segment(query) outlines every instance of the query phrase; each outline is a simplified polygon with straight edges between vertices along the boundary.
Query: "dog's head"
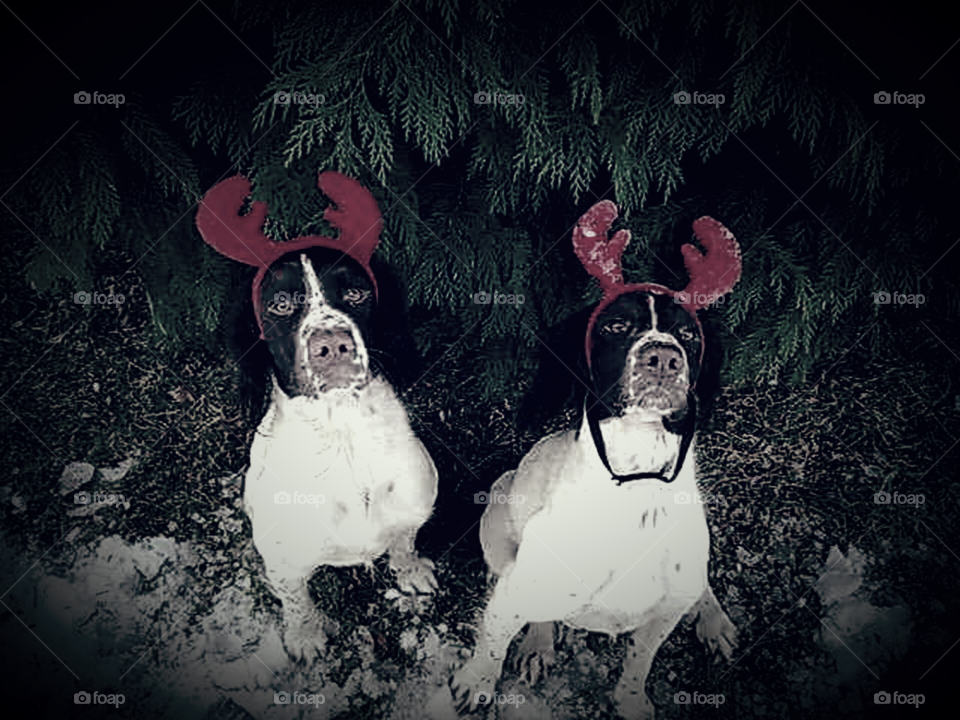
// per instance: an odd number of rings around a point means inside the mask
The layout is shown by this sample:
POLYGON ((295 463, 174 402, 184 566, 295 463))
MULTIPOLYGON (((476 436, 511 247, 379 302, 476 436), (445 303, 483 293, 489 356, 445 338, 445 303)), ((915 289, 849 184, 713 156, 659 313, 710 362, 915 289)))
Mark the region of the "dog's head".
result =
POLYGON ((740 248, 733 236, 721 223, 706 216, 693 222, 694 233, 706 250, 706 255, 689 243, 681 248, 691 281, 683 291, 677 291, 655 284, 624 284, 620 258, 630 239, 629 230, 620 230, 608 239, 608 232, 618 214, 615 204, 604 199, 582 216, 573 232, 574 249, 586 270, 598 280, 605 296, 590 316, 585 339, 586 358, 595 389, 609 415, 639 414, 652 419, 675 417, 684 413, 689 392, 696 384, 705 350, 705 339, 696 311, 715 303, 733 288, 741 274, 740 248))
POLYGON ((597 317, 590 330, 592 351, 590 358, 590 370, 601 405, 614 416, 637 415, 642 419, 679 418, 686 411, 689 390, 696 384, 700 369, 702 338, 695 319, 669 296, 644 291, 620 294, 597 317))
POLYGON ((375 303, 374 286, 361 265, 343 253, 320 246, 286 254, 271 265, 261 285, 260 304, 256 309, 263 322, 265 337, 272 358, 277 382, 290 398, 302 395, 317 397, 326 392, 360 390, 369 382, 371 375, 367 340, 371 335, 371 321, 375 303))
POLYGON ((240 175, 221 182, 204 196, 197 215, 197 225, 205 241, 223 255, 258 268, 252 287, 252 301, 261 338, 267 344, 277 382, 288 396, 320 397, 323 393, 359 391, 371 380, 369 337, 377 296, 377 283, 368 263, 378 244, 382 221, 374 198, 357 181, 332 171, 320 174, 318 187, 336 203, 338 209, 328 208, 323 216, 341 233, 338 238, 310 236, 279 243, 264 236, 262 228, 268 211, 265 202, 253 202, 249 215, 237 215, 250 191, 250 182, 240 175))
POLYGON ((694 233, 705 249, 705 254, 689 243, 681 248, 691 281, 682 292, 654 284, 624 284, 620 257, 630 241, 630 232, 622 229, 608 239, 608 232, 617 216, 617 207, 607 200, 597 203, 581 217, 572 235, 576 254, 587 271, 598 280, 604 297, 590 317, 585 338, 585 357, 597 400, 586 410, 593 440, 604 464, 618 482, 656 476, 669 482, 677 477, 695 432, 696 412, 689 412, 689 405, 695 403, 694 390, 705 354, 705 337, 696 312, 716 302, 733 288, 741 274, 740 248, 734 236, 720 222, 704 216, 693 223, 694 233), (668 476, 663 471, 619 476, 609 466, 599 425, 600 420, 610 416, 630 418, 643 424, 662 419, 664 429, 681 437, 673 473, 668 476))

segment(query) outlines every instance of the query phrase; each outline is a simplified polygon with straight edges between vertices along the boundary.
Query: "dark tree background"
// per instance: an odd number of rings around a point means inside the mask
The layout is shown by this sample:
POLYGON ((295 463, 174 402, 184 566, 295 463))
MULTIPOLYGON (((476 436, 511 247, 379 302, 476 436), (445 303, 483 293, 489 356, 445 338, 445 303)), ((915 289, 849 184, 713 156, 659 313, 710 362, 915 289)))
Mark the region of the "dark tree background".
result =
MULTIPOLYGON (((879 321, 855 348, 862 356, 917 347, 922 358, 941 353, 942 345, 916 321, 903 328, 871 300, 875 291, 923 292, 930 301, 913 319, 956 317, 956 253, 944 254, 955 239, 947 211, 957 196, 957 158, 951 150, 954 60, 930 18, 918 18, 922 36, 895 14, 762 3, 627 2, 617 6, 538 3, 306 3, 239 4, 218 18, 199 4, 139 61, 133 50, 143 44, 120 27, 78 25, 90 68, 74 80, 64 68, 44 74, 61 87, 125 93, 121 108, 79 106, 38 87, 42 113, 28 103, 19 119, 26 137, 7 144, 19 160, 4 164, 11 184, 33 163, 38 163, 2 200, 16 216, 3 225, 6 245, 24 249, 28 283, 43 297, 101 286, 108 257, 143 258, 116 286, 142 282, 136 302, 147 300, 156 332, 187 342, 220 328, 229 263, 200 244, 193 225, 195 199, 222 177, 238 170, 252 176, 257 197, 268 200, 279 236, 323 230, 315 173, 328 167, 356 176, 373 190, 385 214, 382 255, 405 279, 423 353, 450 348, 451 363, 482 353, 477 387, 490 397, 514 392, 542 329, 592 301, 593 288, 570 262, 569 228, 598 197, 614 199, 635 239, 625 255, 629 277, 684 284, 678 246, 694 218, 709 212, 733 229, 745 249, 745 270, 735 305, 718 311, 735 336, 729 380, 781 376, 797 383, 819 362, 829 364, 879 321), (528 300, 517 313, 478 313, 471 296, 482 289, 522 293, 528 300), (925 94, 922 107, 874 105, 873 94, 882 90, 925 94), (672 95, 682 90, 724 95, 721 107, 675 104, 672 95), (278 90, 322 94, 323 105, 276 105, 278 90), (524 95, 523 106, 474 104, 478 91, 524 95), (54 142, 33 121, 43 113, 42 128, 65 134, 38 162, 35 151, 54 142)), ((28 50, 44 66, 58 65, 39 45, 28 50)), ((25 47, 26 37, 10 22, 11 45, 25 47)))

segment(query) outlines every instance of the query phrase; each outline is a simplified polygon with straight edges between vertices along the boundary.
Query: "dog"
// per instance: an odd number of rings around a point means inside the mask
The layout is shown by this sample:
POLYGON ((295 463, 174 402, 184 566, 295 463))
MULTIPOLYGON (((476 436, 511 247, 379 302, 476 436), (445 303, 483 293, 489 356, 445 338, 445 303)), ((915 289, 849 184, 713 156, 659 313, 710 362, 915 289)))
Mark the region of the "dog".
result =
POLYGON ((497 581, 479 627, 478 643, 471 659, 451 678, 451 690, 459 711, 473 710, 493 695, 511 640, 527 623, 531 624, 519 647, 519 663, 535 682, 534 663, 546 670, 554 660, 554 622, 613 636, 631 632, 628 654, 613 697, 617 712, 624 718, 653 717, 653 707, 643 689, 654 655, 684 614, 698 613, 697 635, 729 658, 736 643, 736 629, 719 604, 708 583, 709 532, 702 504, 689 501, 696 493, 694 438, 697 412, 695 390, 706 342, 696 312, 730 291, 741 276, 740 248, 732 234, 717 221, 704 216, 692 224, 707 253, 688 244, 681 249, 692 281, 682 293, 654 284, 624 285, 619 258, 631 238, 628 230, 607 234, 618 213, 614 203, 602 200, 581 217, 573 233, 574 248, 585 269, 598 280, 605 296, 590 317, 581 347, 591 384, 576 428, 551 434, 534 445, 515 471, 505 473, 494 484, 489 495, 524 496, 525 503, 489 504, 481 520, 480 540, 487 564, 497 581))
POLYGON ((319 565, 372 567, 373 560, 387 552, 401 591, 431 593, 438 588, 431 561, 416 554, 415 535, 431 514, 437 494, 437 473, 430 455, 411 429, 407 414, 390 383, 372 368, 368 338, 377 321, 377 282, 368 262, 378 244, 383 222, 374 197, 355 180, 335 172, 320 173, 318 186, 338 207, 327 209, 324 216, 340 233, 338 238, 311 236, 278 243, 265 236, 262 229, 269 208, 262 202, 254 202, 247 216, 237 215, 250 191, 250 181, 239 175, 216 184, 201 201, 196 222, 204 241, 229 258, 259 268, 253 283, 252 301, 260 336, 270 352, 272 390, 267 411, 254 436, 243 490, 244 506, 252 522, 254 542, 263 560, 268 581, 282 603, 284 647, 294 660, 308 662, 324 652, 326 639, 322 618, 309 595, 307 581, 319 565))

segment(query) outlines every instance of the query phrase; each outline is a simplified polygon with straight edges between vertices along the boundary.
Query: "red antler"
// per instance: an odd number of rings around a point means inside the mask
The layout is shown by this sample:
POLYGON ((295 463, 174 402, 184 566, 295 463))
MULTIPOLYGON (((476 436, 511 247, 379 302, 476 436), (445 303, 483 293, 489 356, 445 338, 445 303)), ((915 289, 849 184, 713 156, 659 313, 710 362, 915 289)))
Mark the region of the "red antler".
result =
POLYGON ((318 187, 337 204, 337 209, 328 208, 323 216, 340 232, 340 237, 307 236, 284 242, 275 242, 261 231, 269 210, 267 204, 260 201, 253 202, 250 212, 244 216, 237 215, 250 191, 250 182, 240 174, 219 183, 207 193, 201 201, 196 220, 199 231, 206 242, 223 255, 249 265, 265 268, 284 253, 314 246, 323 246, 339 250, 354 258, 369 272, 369 261, 379 243, 382 220, 376 201, 367 189, 354 179, 332 171, 319 174, 318 187))
POLYGON ((731 290, 740 278, 742 264, 739 245, 733 235, 723 224, 705 215, 693 223, 694 233, 707 252, 702 253, 694 246, 690 244, 683 245, 681 251, 691 280, 683 292, 691 294, 689 305, 694 311, 706 307, 731 290))
POLYGON ((234 260, 250 265, 265 267, 274 259, 273 248, 274 242, 263 234, 262 227, 268 213, 268 204, 258 201, 253 203, 249 215, 237 216, 244 200, 250 193, 250 182, 240 174, 222 181, 208 191, 202 200, 196 218, 197 226, 204 240, 220 253, 234 260))
POLYGON ((620 230, 608 239, 607 234, 618 213, 616 205, 608 200, 603 200, 593 206, 581 217, 573 231, 573 243, 575 252, 588 273, 597 278, 605 295, 616 286, 623 284, 621 257, 631 238, 629 230, 620 230))
POLYGON ((336 203, 338 209, 328 208, 323 216, 332 225, 341 231, 340 239, 344 251, 359 261, 363 266, 367 266, 380 241, 379 236, 383 226, 382 218, 376 202, 370 192, 354 179, 332 171, 328 171, 320 174, 318 183, 321 190, 336 203))
POLYGON ((284 242, 277 242, 265 236, 262 229, 269 210, 266 203, 258 201, 252 203, 251 211, 245 216, 237 215, 250 191, 250 183, 245 177, 238 175, 218 183, 201 200, 196 219, 197 226, 204 240, 220 253, 234 260, 258 267, 259 271, 253 280, 252 299, 261 333, 265 338, 263 321, 260 315, 261 285, 267 270, 272 263, 284 254, 316 247, 322 247, 340 251, 356 260, 369 276, 376 297, 378 285, 368 262, 379 243, 382 220, 376 201, 367 189, 354 179, 332 171, 319 174, 318 187, 336 203, 338 209, 328 208, 323 216, 340 232, 340 237, 307 236, 284 242))

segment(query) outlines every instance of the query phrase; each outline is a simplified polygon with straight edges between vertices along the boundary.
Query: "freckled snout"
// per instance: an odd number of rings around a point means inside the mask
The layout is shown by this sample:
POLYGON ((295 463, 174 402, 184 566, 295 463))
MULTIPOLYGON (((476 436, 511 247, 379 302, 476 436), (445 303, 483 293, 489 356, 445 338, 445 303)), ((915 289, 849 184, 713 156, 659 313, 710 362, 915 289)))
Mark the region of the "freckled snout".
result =
POLYGON ((323 389, 341 388, 356 384, 366 376, 366 369, 352 332, 345 328, 318 328, 311 333, 306 342, 307 366, 323 389))
POLYGON ((686 397, 688 386, 688 373, 683 354, 676 346, 658 342, 637 348, 631 351, 627 360, 625 391, 627 405, 647 410, 663 411, 668 414, 683 408, 686 404, 686 397))
POLYGON ((663 385, 675 383, 680 378, 685 366, 683 355, 677 348, 670 346, 654 345, 641 352, 638 357, 633 373, 644 379, 649 383, 654 383, 663 385))
POLYGON ((310 357, 311 365, 317 370, 344 362, 353 363, 357 356, 355 343, 350 332, 342 329, 320 329, 313 332, 308 341, 308 352, 310 357))

